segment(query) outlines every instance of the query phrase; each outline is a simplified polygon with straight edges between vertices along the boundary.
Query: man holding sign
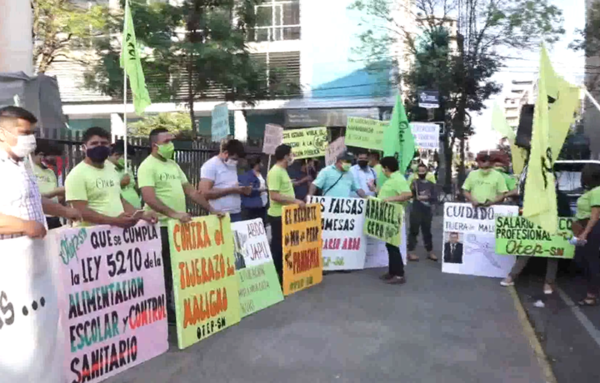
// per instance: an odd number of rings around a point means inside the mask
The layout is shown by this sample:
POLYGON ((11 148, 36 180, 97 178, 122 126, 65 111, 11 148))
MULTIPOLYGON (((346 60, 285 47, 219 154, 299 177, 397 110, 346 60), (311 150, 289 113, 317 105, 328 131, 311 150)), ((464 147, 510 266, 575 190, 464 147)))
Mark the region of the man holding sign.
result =
POLYGON ((352 191, 357 193, 359 197, 366 198, 367 196, 360 186, 350 171, 351 167, 351 163, 354 158, 351 153, 346 152, 339 155, 335 164, 325 168, 318 174, 317 178, 310 186, 308 195, 313 196, 318 188, 322 190, 322 196, 349 198, 352 191))
MULTIPOLYGON (((389 178, 383 185, 379 193, 379 198, 386 202, 393 203, 401 203, 412 199, 412 193, 408 184, 402 173, 399 169, 398 161, 393 157, 386 157, 382 159, 381 163, 384 174, 389 178)), ((389 271, 380 278, 389 284, 404 284, 406 281, 404 275, 404 266, 399 247, 386 243, 386 247, 388 251, 389 261, 389 271)))
POLYGON ((491 155, 487 152, 480 152, 476 158, 479 169, 471 172, 465 181, 462 187, 465 198, 474 205, 472 207, 484 206, 488 206, 502 202, 505 198, 508 191, 505 180, 499 172, 492 168, 491 155))

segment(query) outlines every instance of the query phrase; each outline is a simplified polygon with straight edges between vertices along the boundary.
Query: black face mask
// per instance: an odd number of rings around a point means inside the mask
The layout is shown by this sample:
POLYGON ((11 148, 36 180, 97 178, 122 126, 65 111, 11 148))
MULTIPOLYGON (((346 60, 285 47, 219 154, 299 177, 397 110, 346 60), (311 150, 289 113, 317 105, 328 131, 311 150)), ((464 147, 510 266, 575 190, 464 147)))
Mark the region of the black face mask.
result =
POLYGON ((102 163, 107 159, 110 154, 110 148, 105 146, 96 146, 98 147, 88 149, 86 150, 86 154, 88 158, 90 158, 91 161, 95 163, 102 163))
POLYGON ((366 160, 359 160, 358 163, 359 167, 363 169, 367 167, 368 165, 368 161, 366 160))
POLYGON ((420 179, 424 179, 426 178, 426 174, 418 174, 418 178, 420 179))

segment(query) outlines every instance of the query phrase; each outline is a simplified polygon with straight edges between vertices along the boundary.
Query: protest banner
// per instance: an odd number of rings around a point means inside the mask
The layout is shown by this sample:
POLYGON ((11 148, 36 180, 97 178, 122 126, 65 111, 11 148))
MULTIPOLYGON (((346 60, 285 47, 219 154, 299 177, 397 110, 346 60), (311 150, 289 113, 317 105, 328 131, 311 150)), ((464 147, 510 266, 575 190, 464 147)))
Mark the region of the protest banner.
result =
POLYGON ((503 217, 501 216, 496 218, 496 254, 506 255, 543 257, 573 259, 575 252, 575 246, 570 244, 569 240, 572 236, 572 218, 559 217, 557 234, 553 235, 544 230, 530 221, 523 217, 503 217))
POLYGON ((389 121, 381 121, 372 119, 355 117, 348 117, 347 122, 345 140, 347 146, 357 147, 376 150, 383 150, 383 135, 384 131, 389 125, 389 121))
POLYGON ((268 239, 262 219, 251 220, 233 223, 231 227, 233 232, 236 273, 239 285, 239 296, 242 318, 279 302, 283 300, 283 295, 271 253, 268 239))
POLYGON ((52 248, 53 241, 48 240, 52 232, 48 232, 46 239, 30 239, 26 237, 0 240, 0 382, 29 382, 62 383, 66 382, 63 365, 65 359, 63 349, 64 337, 59 328, 59 307, 53 263, 58 259, 57 250, 52 248))
POLYGON ((283 127, 273 124, 266 124, 265 128, 263 144, 263 153, 269 155, 274 155, 277 147, 282 144, 283 140, 283 127))
POLYGON ((423 149, 438 150, 439 148, 440 137, 439 134, 439 125, 431 123, 417 123, 413 122, 411 125, 413 134, 415 138, 415 144, 419 149, 423 149))
POLYGON ((219 142, 227 137, 230 133, 229 116, 229 112, 227 104, 223 103, 215 106, 211 114, 211 140, 214 142, 219 142))
POLYGON ((495 252, 496 218, 500 216, 518 216, 518 206, 496 205, 488 207, 482 207, 474 208, 471 204, 461 203, 445 203, 444 208, 444 232, 442 264, 442 271, 446 273, 493 277, 506 277, 517 259, 513 256, 499 255, 495 252))
POLYGON ((59 247, 60 282, 59 300, 61 316, 66 334, 65 351, 65 373, 69 381, 99 382, 166 352, 168 348, 168 329, 166 311, 166 301, 160 232, 158 226, 141 223, 136 226, 126 229, 108 226, 101 226, 60 230, 58 235, 59 247))
POLYGON ((321 206, 317 204, 308 204, 303 208, 297 205, 287 205, 283 207, 282 223, 283 249, 283 289, 284 295, 289 295, 322 282, 322 273, 323 269, 322 254, 321 213, 321 206))
POLYGON ((298 129, 290 130, 285 130, 283 134, 283 143, 289 145, 292 149, 295 158, 298 159, 320 157, 324 156, 328 145, 328 135, 326 127, 317 127, 315 128, 298 129))
POLYGON ((325 161, 326 167, 335 164, 338 156, 346 151, 345 138, 343 137, 339 137, 331 143, 329 145, 326 152, 325 157, 325 161))
POLYGON ((385 202, 379 199, 370 196, 367 201, 366 210, 366 217, 364 227, 365 234, 371 237, 376 238, 395 246, 400 246, 400 229, 403 224, 403 207, 398 204, 385 202))
POLYGON ((211 335, 235 324, 240 321, 240 310, 238 280, 235 274, 235 260, 233 252, 233 241, 229 216, 221 218, 214 215, 202 217, 196 217, 188 224, 173 220, 169 220, 169 236, 176 311, 178 346, 181 349, 188 347, 211 335))
POLYGON ((323 249, 322 253, 324 270, 344 270, 363 269, 365 264, 366 250, 366 238, 363 231, 365 216, 366 200, 357 198, 342 198, 310 196, 308 202, 320 204, 321 209, 323 249))
MULTIPOLYGON (((389 263, 389 258, 385 242, 375 238, 366 236, 366 255, 364 268, 376 268, 387 267, 389 263)), ((406 224, 403 222, 401 229, 401 241, 399 247, 405 267, 407 266, 407 247, 406 224)))

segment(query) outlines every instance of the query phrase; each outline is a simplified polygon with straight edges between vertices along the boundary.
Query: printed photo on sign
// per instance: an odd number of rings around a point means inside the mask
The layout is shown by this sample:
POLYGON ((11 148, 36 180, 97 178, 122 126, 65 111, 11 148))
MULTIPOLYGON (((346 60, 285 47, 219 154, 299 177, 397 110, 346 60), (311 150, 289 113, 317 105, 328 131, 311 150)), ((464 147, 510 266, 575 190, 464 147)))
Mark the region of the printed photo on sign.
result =
POLYGON ((317 203, 321 205, 323 252, 323 270, 354 270, 364 268, 366 253, 366 237, 363 230, 367 200, 358 198, 347 198, 319 197, 311 196, 308 203, 317 203))
POLYGON ((328 135, 326 127, 318 127, 316 128, 297 129, 289 130, 285 130, 283 134, 283 143, 289 145, 292 149, 293 154, 296 159, 310 158, 317 157, 321 157, 325 155, 328 144, 328 135))
POLYGON ((169 237, 176 311, 178 345, 180 349, 188 347, 219 331, 236 324, 240 321, 239 283, 235 271, 235 262, 232 233, 229 215, 222 218, 212 215, 194 218, 189 224, 173 220, 169 220, 169 237))
POLYGON ((272 257, 266 231, 261 218, 247 221, 237 222, 231 225, 233 231, 236 273, 239 284, 239 295, 242 318, 270 306, 283 300, 283 295, 272 257))
POLYGON ((514 256, 496 254, 496 217, 501 216, 518 216, 518 206, 496 205, 489 207, 482 207, 474 208, 471 204, 461 203, 445 203, 444 208, 444 247, 442 261, 442 272, 449 273, 503 278, 509 273, 516 259, 514 256))
POLYGON ((160 233, 157 226, 141 223, 136 226, 126 229, 108 226, 98 226, 86 228, 62 229, 59 236, 59 252, 61 283, 64 289, 59 296, 61 316, 66 334, 65 350, 66 358, 65 372, 69 381, 99 382, 168 351, 166 301, 160 233))
POLYGON ((506 255, 560 258, 570 259, 574 257, 575 251, 575 246, 569 243, 569 239, 573 237, 571 226, 572 224, 572 218, 559 217, 557 234, 553 235, 544 230, 530 221, 523 217, 503 217, 501 216, 496 218, 496 253, 506 255))
POLYGON ((322 256, 321 210, 320 204, 308 204, 303 209, 297 205, 287 205, 283 207, 282 223, 283 243, 283 290, 285 296, 313 286, 322 282, 323 261, 322 256))

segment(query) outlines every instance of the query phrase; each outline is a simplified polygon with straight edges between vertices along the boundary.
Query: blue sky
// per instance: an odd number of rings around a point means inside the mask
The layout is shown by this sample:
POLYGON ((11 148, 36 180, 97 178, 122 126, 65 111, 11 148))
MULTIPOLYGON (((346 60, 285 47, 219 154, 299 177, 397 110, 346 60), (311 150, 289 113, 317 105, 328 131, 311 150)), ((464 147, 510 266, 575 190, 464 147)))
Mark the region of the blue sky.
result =
MULTIPOLYGON (((480 115, 473 115, 473 123, 476 129, 476 135, 470 139, 470 148, 472 152, 495 148, 500 137, 491 128, 491 108, 496 101, 502 105, 504 97, 510 91, 512 80, 536 80, 539 66, 539 50, 535 51, 521 51, 509 52, 510 56, 522 58, 518 60, 505 61, 506 67, 494 76, 494 80, 503 85, 503 91, 487 102, 488 108, 480 115), (496 140, 490 140, 490 134, 494 136, 496 140)), ((576 38, 575 29, 584 27, 585 19, 585 0, 555 0, 551 2, 559 7, 563 12, 565 34, 560 41, 549 47, 552 62, 555 70, 570 82, 578 85, 583 84, 585 60, 583 54, 569 49, 568 45, 576 38)))

